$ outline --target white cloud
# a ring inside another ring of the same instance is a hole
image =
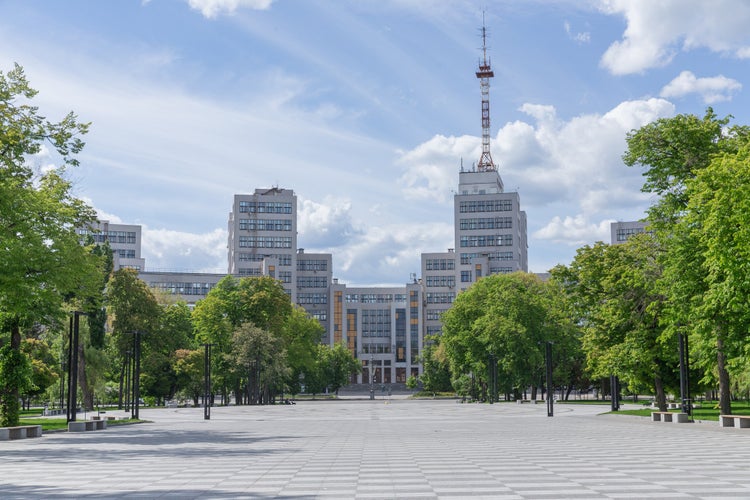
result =
[[[437,135],[428,141],[407,152],[402,152],[397,164],[405,166],[406,170],[398,182],[406,187],[401,191],[407,199],[424,200],[432,200],[440,202],[447,202],[452,199],[452,193],[455,188],[456,173],[464,161],[468,166],[480,157],[481,141],[475,136],[448,137],[441,135]]]
[[[453,246],[453,225],[451,220],[443,223],[417,224],[384,224],[373,226],[347,246],[336,251],[334,266],[334,278],[339,270],[347,275],[347,284],[357,286],[402,285],[408,281],[411,273],[421,274],[419,267],[421,253],[426,252],[444,251]],[[393,282],[392,276],[402,277],[398,282]]]
[[[610,224],[615,221],[607,219],[596,223],[590,222],[586,216],[582,214],[574,216],[566,216],[563,218],[556,216],[551,219],[549,223],[534,233],[532,237],[572,246],[579,246],[596,241],[610,241]]]
[[[215,229],[211,232],[200,234],[162,229],[150,229],[147,225],[142,225],[142,256],[146,261],[146,269],[150,271],[164,270],[169,271],[209,272],[217,273],[226,272],[227,268],[227,231],[222,229]]]
[[[248,8],[258,10],[264,10],[269,8],[274,0],[187,0],[192,9],[201,11],[204,17],[209,18],[214,18],[222,14],[233,14],[239,8]]]
[[[736,80],[720,75],[713,77],[707,77],[697,78],[691,71],[683,71],[672,81],[662,88],[660,95],[665,98],[680,97],[693,93],[700,94],[705,104],[710,104],[718,102],[731,100],[732,94],[742,88],[742,84]]]
[[[623,15],[628,23],[622,40],[614,42],[607,50],[600,63],[612,73],[618,75],[644,72],[648,69],[668,65],[680,50],[686,51],[702,48],[740,58],[750,57],[750,36],[746,27],[750,22],[750,3],[743,0],[716,0],[709,2],[702,0],[600,0],[600,10],[608,15]]]
[[[570,23],[568,21],[564,21],[564,27],[565,31],[569,38],[579,43],[589,43],[591,39],[590,32],[581,32],[573,33]]]
[[[298,227],[299,235],[298,244],[303,247],[324,248],[331,248],[344,246],[361,231],[356,229],[351,217],[352,205],[350,199],[338,199],[328,196],[320,203],[305,199],[298,195]]]
[[[519,190],[523,207],[542,228],[535,232],[531,223],[529,232],[538,240],[564,240],[571,245],[601,237],[603,228],[611,220],[616,220],[647,205],[648,196],[640,192],[642,180],[639,170],[624,166],[621,158],[626,149],[625,134],[658,118],[674,115],[675,107],[666,100],[653,98],[645,100],[624,101],[604,114],[583,114],[566,121],[558,118],[554,106],[526,103],[519,108],[533,119],[530,123],[519,121],[505,123],[491,143],[493,158],[498,166],[507,191]],[[403,177],[411,191],[418,185],[420,197],[450,202],[443,194],[455,185],[456,157],[461,153],[479,155],[479,139],[475,137],[454,137],[436,136],[403,155],[399,161],[407,167]]]

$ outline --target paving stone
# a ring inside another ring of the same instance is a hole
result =
[[[609,407],[557,405],[555,417],[548,418],[545,405],[461,405],[451,401],[412,401],[395,399],[368,401],[302,401],[295,405],[212,408],[212,420],[203,420],[203,409],[141,409],[141,416],[152,423],[112,427],[97,433],[49,433],[38,439],[0,442],[0,496],[4,499],[55,498],[238,498],[353,499],[414,498],[479,499],[750,498],[750,429],[729,429],[706,423],[666,425],[635,417],[598,415]]]

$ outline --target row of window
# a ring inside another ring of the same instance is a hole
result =
[[[297,276],[297,286],[300,288],[326,288],[328,285],[328,281],[327,277],[323,276]]]
[[[455,292],[426,292],[426,302],[430,304],[441,303],[452,303],[455,298]]]
[[[171,282],[155,282],[150,284],[151,287],[166,291],[172,294],[191,295],[205,295],[210,291],[214,284],[206,283],[193,283]]]
[[[449,259],[441,258],[439,259],[426,259],[426,271],[437,270],[455,270],[455,259]]]
[[[459,208],[460,213],[490,212],[511,211],[513,210],[513,205],[512,200],[469,200],[467,201],[460,201]]]
[[[292,231],[292,220],[290,219],[279,220],[267,219],[241,219],[239,222],[239,230],[260,231]]]
[[[459,224],[461,230],[478,230],[507,229],[512,228],[512,217],[493,217],[491,218],[482,218],[460,219]]]
[[[455,286],[455,276],[451,275],[445,275],[441,276],[426,276],[426,287],[451,287]]]
[[[321,259],[299,259],[297,262],[297,271],[327,271],[327,260]]]
[[[469,247],[481,247],[504,246],[513,246],[513,237],[509,234],[503,234],[501,235],[479,235],[461,236],[460,241],[460,245],[462,248]]]
[[[292,203],[286,202],[240,201],[239,204],[239,213],[271,213],[292,214]]]
[[[292,256],[289,254],[280,254],[276,255],[239,252],[237,255],[238,260],[241,262],[261,262],[267,258],[274,257],[278,259],[279,266],[291,266]]]
[[[489,261],[505,261],[514,260],[514,253],[511,251],[501,251],[499,252],[482,253],[482,256],[487,256]],[[478,258],[480,254],[476,253],[460,253],[460,261],[462,265],[466,265],[471,264],[472,259]]]
[[[135,249],[117,249],[116,252],[120,258],[136,258],[136,256]]]
[[[616,232],[616,241],[626,241],[632,236],[636,234],[640,234],[644,232],[644,228],[619,228]]]
[[[270,236],[239,236],[239,246],[243,248],[292,248],[292,237]]]
[[[506,274],[514,272],[516,270],[512,267],[491,267],[490,269],[490,273],[493,274]]]
[[[346,294],[345,301],[348,303],[379,303],[402,302],[406,302],[406,294]]]
[[[447,311],[447,309],[430,309],[428,308],[426,312],[426,320],[431,321],[436,321],[440,320],[443,313]]]
[[[327,320],[327,311],[323,310],[315,310],[310,312],[310,316],[315,319],[316,319],[321,322],[326,322]]]
[[[93,232],[86,229],[79,229],[78,234],[82,236],[90,235],[95,243],[103,243],[107,241],[113,243],[132,244],[136,244],[136,232],[128,231],[111,231]]]
[[[304,304],[327,304],[328,300],[328,296],[327,293],[297,293],[297,303],[301,305]]]

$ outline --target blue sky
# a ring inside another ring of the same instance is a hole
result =
[[[494,76],[491,82],[492,154],[508,190],[518,190],[528,218],[530,271],[542,273],[558,263],[568,264],[580,245],[609,239],[609,222],[641,218],[652,199],[640,192],[641,170],[622,165],[626,133],[657,118],[682,113],[702,114],[710,104],[719,116],[734,115],[734,123],[749,124],[750,4],[742,0],[585,1],[581,0],[472,1],[468,0],[167,0],[105,2],[93,0],[0,0],[0,70],[7,71],[18,61],[39,93],[36,102],[50,119],[59,119],[71,110],[92,124],[80,167],[70,172],[77,193],[109,220],[142,225],[146,268],[222,272],[226,271],[226,227],[233,194],[274,186],[294,189],[299,200],[299,245],[309,252],[331,252],[334,257],[334,276],[352,285],[402,284],[419,271],[419,253],[443,251],[453,246],[452,198],[460,166],[477,162],[481,151],[480,88],[474,73],[480,54],[483,9]],[[42,170],[55,164],[55,157],[43,155],[29,160]]]

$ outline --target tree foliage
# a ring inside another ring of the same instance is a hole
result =
[[[98,261],[79,244],[75,229],[94,219],[94,210],[73,196],[70,182],[64,178],[67,167],[78,165],[76,157],[85,144],[79,137],[87,132],[88,124],[80,123],[72,112],[59,122],[48,121],[31,102],[37,93],[30,86],[21,67],[16,65],[7,73],[0,72],[0,270],[0,313],[6,318],[3,322],[10,334],[10,348],[17,352],[21,348],[22,331],[34,324],[56,324],[64,314],[64,302],[74,297],[79,299],[95,294],[94,277]],[[55,168],[41,172],[32,164],[33,156],[44,151],[54,155]],[[17,397],[22,388],[9,385],[13,380],[20,381],[21,377],[12,376],[0,380],[4,391]],[[12,404],[13,397],[6,397],[3,402]]]
[[[607,245],[601,242],[579,249],[570,267],[559,266],[552,271],[553,277],[561,283],[574,305],[574,314],[583,330],[582,348],[586,356],[586,366],[591,376],[599,379],[615,375],[628,384],[632,390],[647,388],[656,393],[659,406],[666,411],[665,383],[675,388],[674,369],[677,362],[675,343],[665,342],[661,320],[664,298],[657,288],[657,283],[661,276],[661,267],[658,257],[659,248],[656,239],[645,233],[620,245]]]
[[[648,218],[651,229],[665,249],[662,258],[664,273],[660,283],[667,298],[665,309],[666,332],[673,335],[680,331],[687,331],[708,375],[715,371],[719,384],[721,412],[730,413],[730,383],[726,360],[726,349],[733,349],[726,342],[729,328],[726,317],[701,314],[709,303],[704,298],[715,296],[713,292],[722,288],[719,284],[723,278],[722,264],[715,260],[708,249],[711,239],[716,243],[726,232],[713,236],[705,225],[710,219],[704,217],[700,192],[705,190],[706,170],[720,158],[737,158],[748,139],[750,129],[745,126],[729,126],[730,117],[718,119],[710,107],[702,119],[692,115],[680,115],[659,120],[629,134],[627,138],[628,150],[624,156],[625,164],[643,166],[645,180],[642,191],[658,194],[659,198],[649,211]],[[745,218],[740,205],[729,205],[725,208]],[[734,189],[728,185],[713,186],[720,190]],[[712,351],[716,358],[710,362],[706,355]],[[736,227],[728,226],[725,231],[734,231]],[[714,270],[720,273],[711,275]]]
[[[519,272],[510,274],[488,276],[478,281],[459,295],[451,308],[443,316],[443,334],[441,340],[455,378],[471,372],[477,380],[486,387],[489,359],[492,354],[497,361],[500,389],[506,392],[537,386],[544,371],[544,343],[550,341],[565,345],[565,338],[574,332],[572,325],[562,314],[564,310],[553,287],[532,274]]]

